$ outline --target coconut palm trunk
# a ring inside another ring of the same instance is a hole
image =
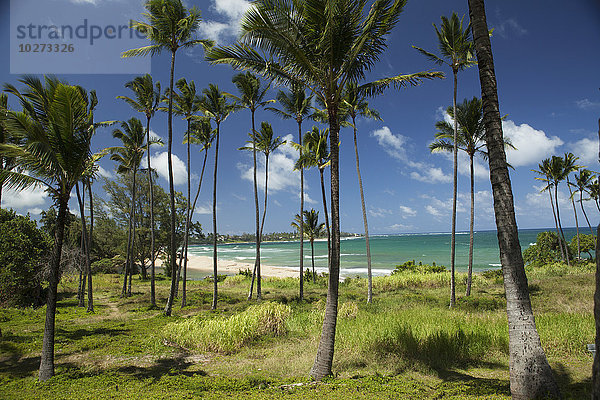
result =
[[[131,214],[132,224],[131,245],[130,249],[131,255],[130,254],[129,276],[127,295],[129,298],[132,294],[132,278],[135,268],[135,255],[134,257],[135,249],[135,245],[136,225],[135,221],[136,215],[135,209],[136,193],[136,181],[137,173],[136,169],[133,170],[132,201]]]
[[[310,242],[311,244],[311,255],[312,271],[313,283],[316,283],[316,277],[314,261],[314,238],[312,238]]]
[[[304,274],[303,268],[304,254],[303,256],[304,244],[304,231],[302,222],[300,224],[299,233],[300,237],[299,260],[299,298],[302,302],[304,294],[303,274]],[[304,208],[304,174],[303,172],[304,168],[300,168],[300,212],[299,214],[302,219]],[[298,132],[300,148],[299,155],[302,159],[302,124],[301,120],[298,120]]]
[[[328,112],[330,131],[331,171],[331,195],[332,217],[331,224],[332,230],[331,234],[332,238],[330,271],[328,278],[328,290],[322,332],[315,361],[311,370],[310,375],[317,380],[321,380],[332,373],[332,365],[335,343],[335,336],[337,319],[340,263],[340,235],[339,202],[339,133],[338,110],[337,104],[328,104]]]
[[[253,155],[253,189],[255,206],[256,244],[256,255],[254,268],[251,280],[251,284],[248,299],[249,301],[252,297],[254,284],[257,272],[260,268],[260,246],[261,242],[260,227],[260,215],[258,194],[257,179],[257,170],[256,147],[254,142],[252,151]],[[256,132],[255,127],[255,114],[253,110],[251,111],[252,133],[254,136]],[[257,298],[258,296],[258,288],[257,290]]]
[[[352,117],[353,125],[354,145],[356,165],[361,201],[362,213],[365,235],[367,262],[368,284],[367,303],[372,303],[373,294],[372,289],[372,282],[371,259],[370,245],[369,240],[368,225],[365,202],[364,198],[363,185],[360,171],[359,162],[359,157],[357,139],[357,132],[355,118],[354,116]]]
[[[133,218],[134,210],[133,212],[134,204],[133,199],[130,206],[130,211],[128,227],[128,237],[126,253],[126,260],[124,270],[124,277],[121,296],[126,298],[127,292],[127,279],[130,272],[130,260],[132,252],[132,246],[133,248],[132,242]],[[133,188],[132,191],[133,194]]]
[[[573,193],[571,188],[571,184],[569,180],[569,179],[568,175],[566,180],[568,189],[569,189],[570,197],[574,213],[574,216],[576,225],[576,229],[577,251],[577,259],[581,259],[581,250],[579,232],[578,217],[575,204],[573,197]]]
[[[174,79],[175,57],[175,51],[171,51],[171,59],[168,104],[168,171],[169,191],[170,213],[170,252],[169,256],[171,275],[171,283],[170,292],[164,312],[166,316],[170,316],[172,311],[172,307],[177,286],[176,252],[177,254],[175,230],[176,218],[175,199],[172,156],[172,150],[173,134],[172,130],[173,108],[173,87]]]
[[[64,235],[64,228],[69,197],[69,193],[63,193],[59,200],[57,219],[57,225],[55,235],[55,242],[51,259],[46,313],[39,372],[39,380],[43,382],[54,376],[54,340],[57,291],[59,276],[59,268]]]
[[[556,214],[556,210],[554,205],[554,201],[551,192],[551,190],[552,189],[548,188],[549,197],[550,197],[551,206],[555,223],[555,227],[559,244],[560,251],[561,255],[561,258],[563,262],[566,260],[565,255],[565,253],[560,234],[557,217]]]
[[[155,258],[154,254],[155,242],[154,228],[155,230],[154,209],[154,191],[152,183],[152,177],[150,145],[150,116],[147,116],[146,138],[147,146],[146,146],[148,175],[149,199],[150,203],[149,207],[150,219],[150,250],[151,272],[151,289],[150,293],[151,307],[156,309],[155,266]]]
[[[474,156],[470,154],[470,229],[469,250],[468,265],[467,282],[467,286],[465,295],[469,297],[471,293],[472,279],[473,256],[474,242],[474,210],[475,206],[474,197]]]
[[[213,283],[213,298],[211,308],[212,310],[216,310],[217,305],[218,287],[217,285],[218,281],[218,271],[217,264],[218,260],[217,251],[217,217],[216,213],[217,203],[217,177],[220,131],[220,122],[217,121],[216,133],[215,156],[213,182],[213,202],[212,206],[213,216]]]
[[[596,255],[595,287],[594,298],[594,315],[596,332],[595,341],[596,349],[600,349],[600,256],[597,255],[600,254],[600,223],[597,228],[595,249]],[[600,351],[596,351],[594,357],[592,369],[592,400],[600,400]],[[598,136],[600,140],[600,118],[598,121]],[[600,163],[600,149],[599,147],[598,159]]]
[[[185,307],[187,302],[186,293],[187,271],[188,250],[189,238],[189,230],[192,211],[190,208],[191,204],[191,169],[190,162],[191,164],[190,149],[190,141],[191,120],[188,118],[187,125],[188,138],[187,143],[187,187],[186,222],[184,246],[183,257],[184,255],[183,266],[182,298],[181,308]]]
[[[494,202],[494,207],[506,297],[509,334],[509,364],[510,388],[513,399],[531,399],[543,397],[559,398],[560,394],[540,342],[530,301],[527,281],[518,236],[511,185],[506,160],[497,92],[497,86],[488,28],[483,0],[468,0],[469,9],[478,64],[482,95],[487,144],[489,155],[489,166]]]
[[[87,312],[92,313],[94,312],[93,297],[92,274],[90,259],[90,254],[92,249],[93,239],[94,215],[94,210],[93,195],[91,187],[91,180],[87,179],[86,181],[88,190],[89,198],[90,220],[89,239],[87,243],[89,247],[87,249],[87,255],[88,263],[87,269],[88,299],[88,303]]]
[[[582,193],[581,189],[579,193],[580,197],[579,202],[580,203],[580,207],[588,225],[590,232],[593,237],[594,233],[589,220],[587,214],[583,205]]]
[[[328,253],[328,271],[330,266],[331,248],[331,236],[329,220],[328,212],[327,207],[327,199],[324,182],[324,173],[323,168],[319,167],[321,186],[323,205],[325,222],[326,224],[327,235]]]
[[[453,76],[454,80],[453,99],[454,124],[453,145],[453,192],[452,215],[451,238],[451,290],[450,309],[455,305],[456,300],[455,261],[455,250],[456,228],[457,198],[457,184],[458,174],[457,170],[458,162],[457,158],[458,150],[457,142],[458,126],[456,115],[457,87],[457,69],[453,67]]]
[[[265,156],[265,182],[264,201],[262,218],[260,226],[260,230],[259,235],[260,239],[259,242],[262,241],[263,230],[266,216],[267,208],[268,184],[268,174],[269,160],[269,156],[267,153]],[[261,268],[260,261],[257,264],[257,269],[256,273],[257,277],[257,300],[261,300],[262,293],[261,292]]]
[[[558,223],[559,231],[559,241],[564,248],[564,252],[566,261],[568,266],[570,266],[569,252],[564,234],[560,217],[558,194],[557,187],[558,189],[558,184],[557,182],[554,186],[554,190],[555,194],[554,198],[556,205],[556,214]]]
[[[89,272],[91,270],[90,255],[90,242],[91,233],[88,237],[87,225],[85,217],[85,207],[83,199],[81,195],[79,187],[79,183],[75,184],[78,203],[80,210],[82,225],[82,235],[83,249],[85,256],[85,275],[90,275]],[[93,298],[91,294],[91,288],[88,281],[88,312],[93,312]],[[85,293],[82,290],[82,299]],[[90,301],[92,301],[92,305],[90,310]],[[82,286],[85,286],[85,283],[82,283]],[[85,290],[85,287],[81,288]]]

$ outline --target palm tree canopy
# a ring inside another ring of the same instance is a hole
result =
[[[196,92],[196,87],[194,81],[188,81],[184,78],[180,78],[175,85],[180,92],[174,91],[173,94],[173,113],[182,116],[183,119],[187,120],[191,119],[194,115],[199,113],[203,110],[200,97]],[[168,103],[169,93],[169,89],[167,88],[162,99],[163,102]],[[159,111],[168,111],[168,107],[159,107]]]
[[[463,30],[463,18],[459,19],[457,14],[453,12],[449,20],[446,16],[441,16],[442,22],[440,28],[433,24],[438,38],[440,57],[419,47],[412,46],[417,50],[438,65],[446,64],[451,67],[455,73],[477,63],[474,58],[474,47],[471,38],[471,27],[470,22]]]
[[[26,86],[22,92],[12,85],[5,85],[5,91],[16,96],[23,108],[23,112],[8,112],[5,124],[7,131],[19,144],[0,144],[0,155],[13,158],[25,173],[0,169],[0,178],[8,187],[21,190],[30,186],[40,184],[46,186],[54,197],[68,194],[84,173],[91,159],[99,158],[99,155],[93,155],[90,150],[91,133],[94,127],[92,110],[95,105],[93,96],[89,97],[81,87],[68,85],[54,77],[45,77],[44,81],[34,76],[26,76],[18,81]]]
[[[161,87],[160,82],[153,83],[153,79],[150,74],[146,74],[143,76],[139,76],[130,81],[125,84],[125,87],[131,89],[134,94],[134,99],[126,96],[117,96],[117,98],[125,101],[135,110],[145,114],[147,118],[152,118],[154,115],[161,97]]]
[[[238,150],[253,150],[254,148],[258,151],[262,152],[267,157],[279,147],[287,142],[282,140],[280,136],[275,137],[272,127],[269,123],[262,121],[260,130],[259,130],[253,134],[249,134],[251,140],[247,141],[251,145],[249,146],[242,147]]]
[[[115,129],[113,132],[113,137],[122,141],[123,145],[110,148],[111,154],[111,160],[115,161],[119,164],[116,171],[123,174],[138,170],[146,149],[145,130],[140,120],[135,117],[121,123],[121,129]]]
[[[204,112],[204,115],[212,119],[218,124],[222,122],[233,112],[241,108],[235,103],[228,102],[228,98],[232,96],[219,90],[218,85],[210,84],[208,88],[203,89],[203,95],[200,100],[200,106]]]
[[[283,119],[294,119],[297,123],[301,123],[307,118],[311,118],[313,115],[312,103],[313,97],[312,95],[307,96],[303,86],[296,84],[292,84],[289,91],[279,91],[276,97],[277,102],[280,104],[281,108],[267,107],[266,109],[275,113]]]
[[[577,187],[582,193],[587,191],[588,188],[595,178],[594,172],[584,168],[579,170],[579,174],[575,174],[575,183]]]
[[[240,93],[240,97],[233,95],[232,96],[242,107],[247,108],[253,112],[257,110],[257,109],[275,101],[276,100],[264,100],[270,87],[270,84],[265,87],[261,87],[261,83],[259,78],[249,72],[245,73],[239,73],[232,78],[232,81],[235,85]]]
[[[159,54],[166,49],[174,53],[180,48],[191,48],[200,43],[206,49],[213,45],[213,41],[207,40],[194,39],[194,34],[198,30],[201,19],[199,10],[194,7],[188,10],[183,4],[181,0],[149,0],[144,4],[147,12],[142,15],[147,18],[147,22],[139,21],[131,21],[131,28],[145,35],[153,44],[141,48],[128,50],[121,54],[123,58],[130,57],[151,55],[152,56]]]
[[[354,82],[348,82],[346,85],[342,102],[342,107],[350,119],[354,120],[357,116],[361,116],[381,121],[383,121],[377,110],[370,108],[365,96]],[[353,125],[350,121],[350,126],[354,126]]]
[[[303,213],[304,219],[302,222],[298,213],[297,215],[296,213],[294,221],[290,225],[299,231],[301,222],[303,224],[303,231],[305,236],[312,242],[317,238],[324,234],[325,230],[325,223],[318,223],[318,216],[319,212],[313,209],[309,210],[304,210]]]
[[[328,138],[329,132],[328,128],[321,130],[314,125],[311,130],[306,133],[303,138],[303,146],[292,142],[291,145],[296,149],[300,149],[302,146],[302,155],[296,162],[294,168],[296,170],[303,168],[317,167],[321,169],[325,168],[330,162],[330,154],[328,144]]]
[[[191,121],[190,132],[186,132],[184,139],[184,145],[190,140],[190,143],[202,146],[200,151],[207,151],[211,146],[216,136],[216,130],[213,129],[209,117],[200,117]]]

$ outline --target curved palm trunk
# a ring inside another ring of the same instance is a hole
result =
[[[197,191],[194,200],[192,207],[192,214],[195,209],[195,208],[200,191],[203,179],[203,176],[207,159],[207,149],[205,152],[200,178]]]
[[[600,349],[600,256],[598,256],[600,249],[600,223],[597,228],[596,243],[595,249],[596,255],[595,289],[594,296],[594,315],[596,332],[595,341],[596,349]],[[596,351],[593,362],[592,373],[592,400],[600,400],[600,351]],[[598,135],[600,140],[600,118],[598,121]],[[598,157],[600,163],[600,147]]]
[[[182,308],[186,306],[186,292],[187,270],[188,251],[189,237],[189,230],[191,215],[192,210],[190,209],[191,201],[191,171],[190,160],[191,162],[190,153],[190,128],[191,122],[188,118],[187,129],[188,127],[187,154],[187,199],[186,222],[184,248],[183,254],[184,258],[183,263],[183,271],[182,294],[182,301],[181,306]]]
[[[150,203],[149,207],[150,215],[150,250],[151,272],[151,291],[150,295],[151,299],[151,307],[156,309],[155,280],[155,274],[154,237],[155,222],[154,219],[154,194],[152,182],[152,176],[150,146],[150,122],[151,118],[147,117],[146,139],[147,143],[146,149],[148,161],[147,165],[148,167],[148,173],[149,199]]]
[[[311,238],[311,242],[310,240],[311,246],[311,253],[312,271],[313,283],[316,283],[316,278],[314,262],[314,238]]]
[[[87,270],[88,280],[88,303],[87,312],[92,313],[94,312],[93,299],[92,273],[90,260],[91,258],[90,256],[92,248],[93,240],[94,214],[93,196],[91,186],[91,181],[87,179],[87,185],[89,196],[90,222],[89,237],[87,251],[88,266]]]
[[[256,255],[254,268],[251,280],[251,284],[250,289],[248,296],[249,301],[252,297],[254,284],[257,271],[260,267],[260,246],[261,242],[260,227],[260,215],[258,194],[257,181],[257,170],[256,151],[255,142],[253,139],[253,187],[255,207],[256,243]],[[252,134],[255,135],[255,115],[254,110],[251,110]]]
[[[85,206],[81,195],[78,182],[75,186],[78,203],[80,210],[82,225],[82,235],[83,249],[85,256],[85,274],[88,274],[90,270],[90,255],[89,250],[90,246],[90,242],[87,231],[87,224],[85,218]],[[91,292],[90,294],[88,290],[89,297],[91,297]],[[84,295],[82,291],[82,300]],[[89,306],[87,311],[90,311]],[[92,306],[92,312],[93,310],[93,304]],[[89,305],[89,299],[88,302]]]
[[[509,334],[509,360],[510,386],[512,398],[516,400],[549,397],[559,398],[560,394],[540,342],[531,305],[522,255],[518,237],[518,232],[514,210],[514,203],[504,147],[493,59],[483,0],[468,0],[469,8],[481,85],[487,146],[489,154],[489,168],[494,200],[494,207],[506,297]]]
[[[580,199],[579,201],[582,212],[585,218],[590,230],[592,237],[594,234],[594,233],[589,220],[587,216],[587,214],[583,205],[582,198],[582,192],[580,189]]]
[[[452,216],[451,239],[451,298],[449,307],[451,308],[455,305],[456,299],[455,290],[456,292],[455,269],[455,248],[456,226],[457,200],[457,181],[458,177],[457,170],[457,156],[458,152],[457,139],[457,132],[458,130],[456,114],[457,84],[457,70],[453,68],[454,83],[453,102],[454,123],[453,144],[453,195]]]
[[[55,322],[58,280],[59,280],[59,268],[64,235],[64,228],[68,201],[70,190],[65,194],[63,193],[59,200],[57,220],[57,225],[55,235],[55,242],[51,259],[46,314],[39,372],[39,381],[45,381],[54,376],[54,350]]]
[[[570,266],[569,252],[568,249],[567,244],[562,227],[562,225],[560,217],[559,205],[557,187],[558,187],[558,183],[554,185],[555,194],[556,210],[557,219],[560,233],[559,240],[562,244],[563,247],[564,245],[564,250],[566,261],[568,266]]]
[[[121,296],[126,298],[127,292],[127,278],[131,272],[130,265],[133,250],[132,239],[133,221],[133,217],[134,211],[133,213],[134,204],[133,199],[130,206],[130,212],[128,228],[128,237],[126,253],[126,260],[124,270],[124,277]],[[132,191],[133,194],[133,188]]]
[[[84,267],[80,266],[79,271],[78,297],[78,307],[84,307],[85,305],[84,297],[85,297],[84,291],[85,289],[85,274]],[[80,244],[81,251],[85,251],[85,248],[83,239],[83,230],[82,233],[81,237]]]
[[[217,186],[217,177],[218,155],[219,150],[220,128],[220,122],[217,122],[215,156],[213,183],[213,246],[213,298],[211,308],[212,310],[216,310],[217,305],[218,285],[217,287],[218,279],[218,270],[217,266],[218,262],[217,247],[217,218],[216,214],[217,200],[217,196],[216,192]]]
[[[571,186],[568,175],[566,180],[568,189],[569,189],[570,197],[574,213],[575,220],[576,224],[577,252],[577,259],[581,259],[581,252],[580,241],[579,232],[578,217],[575,204],[573,197],[573,193],[571,187]]]
[[[135,238],[136,230],[135,213],[136,191],[136,178],[137,172],[135,168],[133,171],[133,179],[132,202],[131,212],[132,224],[131,246],[130,250],[131,254],[130,256],[129,277],[128,287],[127,294],[129,297],[132,295],[131,291],[132,281],[132,277],[134,272],[135,266],[135,259],[134,255],[135,249]]]
[[[371,256],[369,240],[368,226],[365,202],[364,197],[363,187],[361,175],[359,165],[359,158],[357,140],[357,133],[355,121],[355,116],[352,117],[354,129],[353,131],[354,135],[354,146],[356,162],[356,167],[358,179],[361,201],[362,212],[365,235],[366,249],[367,261],[368,283],[367,303],[372,303],[372,296],[373,298],[372,288]]]
[[[264,200],[263,213],[261,222],[259,235],[260,237],[260,241],[262,241],[263,230],[266,216],[267,206],[268,184],[268,177],[269,157],[268,152],[265,156],[265,185]],[[257,300],[260,300],[262,295],[261,290],[261,279],[260,260],[257,266],[257,273],[256,271],[257,279]]]
[[[327,207],[326,194],[324,183],[324,179],[323,174],[324,173],[323,169],[319,167],[320,178],[321,182],[321,187],[323,204],[325,220],[327,232],[328,256],[327,261],[328,259],[328,272],[330,268],[331,246],[331,237],[329,219]]]
[[[170,79],[168,103],[168,171],[169,185],[170,207],[170,253],[169,257],[171,273],[171,283],[170,292],[164,312],[166,316],[170,316],[172,311],[172,307],[177,286],[176,255],[177,250],[176,247],[175,226],[176,220],[175,198],[173,178],[172,147],[172,123],[173,89],[175,58],[175,52],[172,50],[171,57]]]
[[[474,199],[474,168],[473,155],[469,155],[470,157],[470,219],[470,232],[469,249],[468,268],[467,281],[466,296],[470,296],[471,292],[472,280],[473,252],[474,246],[474,206],[475,208]]]
[[[302,302],[304,293],[303,274],[304,274],[303,267],[304,256],[303,254],[304,232],[302,220],[303,219],[304,203],[304,178],[303,169],[301,166],[300,171],[301,182],[300,187],[300,213],[299,213],[301,221],[299,229],[300,240],[299,259],[299,279],[300,277],[299,286],[299,298]],[[302,156],[302,136],[301,121],[297,121],[298,123],[298,132],[300,148],[299,155],[301,159]]]
[[[548,188],[548,191],[549,195],[554,218],[556,231],[557,235],[557,239],[558,239],[561,256],[562,261],[565,262],[566,258],[565,257],[565,253],[562,242],[558,224],[554,202],[551,192],[550,188]]]
[[[331,260],[328,287],[327,298],[323,323],[322,331],[315,361],[309,374],[316,380],[321,380],[325,377],[331,375],[334,351],[336,326],[337,320],[340,261],[339,188],[339,133],[338,110],[337,104],[327,104],[330,129],[331,171],[332,233]]]

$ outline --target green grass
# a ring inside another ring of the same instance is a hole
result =
[[[246,301],[249,279],[243,276],[231,277],[220,283],[218,312],[210,312],[212,283],[202,281],[188,282],[188,305],[183,309],[176,303],[173,317],[164,317],[161,309],[149,309],[149,282],[135,279],[132,298],[120,298],[120,276],[100,275],[94,277],[96,314],[88,314],[76,305],[76,280],[67,277],[61,282],[56,327],[56,376],[44,384],[36,381],[46,309],[0,309],[0,398],[106,399],[113,398],[184,399],[188,398],[291,399],[403,398],[410,399],[508,399],[508,333],[501,276],[491,273],[475,277],[472,297],[464,298],[464,275],[458,274],[458,302],[453,310],[448,309],[448,273],[422,274],[406,272],[389,277],[374,279],[375,295],[374,304],[366,304],[366,279],[350,279],[341,285],[334,365],[335,378],[318,384],[310,383],[307,377],[316,353],[325,308],[326,278],[320,277],[316,283],[305,282],[305,302],[298,301],[298,280],[293,278],[263,280],[263,302]],[[532,301],[542,342],[565,397],[575,399],[589,397],[592,357],[585,351],[585,343],[593,343],[594,325],[592,313],[593,274],[588,266],[566,269],[561,264],[528,271]],[[157,284],[159,306],[166,302],[169,280],[159,280]]]

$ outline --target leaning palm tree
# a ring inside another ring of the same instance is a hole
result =
[[[192,211],[191,206],[191,173],[190,140],[186,140],[190,133],[192,121],[193,118],[197,118],[197,114],[201,112],[200,96],[196,93],[196,89],[194,81],[187,82],[186,78],[181,78],[176,82],[176,86],[179,91],[172,94],[174,105],[174,113],[182,117],[187,123],[187,129],[183,139],[186,145],[187,165],[187,206],[185,230],[182,252],[183,268],[182,297],[182,307],[186,306],[187,263],[189,235],[189,231]],[[179,279],[181,270],[177,271],[177,279]],[[169,296],[175,298],[175,293]],[[175,287],[175,291],[177,291],[178,283]],[[171,95],[167,92],[167,98]]]
[[[147,167],[148,171],[152,171],[151,165],[150,142],[150,122],[158,108],[161,96],[161,85],[158,81],[154,84],[151,74],[137,77],[133,80],[126,83],[125,87],[131,89],[135,98],[124,96],[117,96],[117,98],[126,101],[134,110],[144,114],[146,117],[146,141]],[[154,255],[155,235],[154,204],[154,190],[152,182],[152,173],[148,172],[148,176],[150,225],[151,285],[150,295],[151,307],[156,309],[155,280],[155,259]]]
[[[131,202],[128,229],[128,236],[126,260],[122,296],[131,296],[131,283],[134,270],[135,229],[136,225],[135,218],[136,185],[136,177],[146,148],[145,137],[145,130],[140,120],[132,117],[129,121],[121,123],[121,129],[116,129],[112,132],[114,138],[121,140],[122,146],[114,147],[110,148],[112,160],[118,163],[117,169],[117,173],[130,176],[132,181],[131,194]],[[129,276],[129,285],[127,289],[127,280]]]
[[[19,98],[23,112],[9,112],[5,124],[8,133],[21,141],[22,145],[10,144],[0,144],[0,156],[12,158],[27,174],[5,169],[0,170],[0,180],[9,188],[20,190],[37,185],[45,187],[52,197],[58,209],[53,249],[51,255],[49,281],[46,313],[39,374],[39,381],[46,381],[54,375],[54,343],[57,288],[60,277],[59,268],[61,257],[65,223],[71,191],[84,173],[89,161],[100,157],[90,153],[90,132],[93,124],[88,101],[83,90],[78,87],[69,85],[54,78],[48,77],[42,82],[38,77],[27,76],[19,80],[25,87],[22,92],[12,85],[5,85],[5,90]]]
[[[215,138],[215,131],[212,127],[209,117],[201,117],[194,120],[191,125],[191,130],[186,135],[185,141],[191,141],[191,143],[201,146],[200,151],[204,153],[203,163],[199,180],[198,186],[191,209],[192,216],[193,215],[201,188],[206,164],[208,152]]]
[[[216,126],[215,131],[215,156],[213,180],[213,203],[212,205],[213,217],[213,298],[211,307],[214,311],[217,306],[218,281],[217,258],[217,243],[218,239],[217,226],[217,216],[216,212],[217,204],[217,178],[220,130],[221,123],[233,112],[238,109],[238,106],[228,100],[229,95],[219,90],[218,86],[209,83],[209,87],[203,90],[203,96],[201,99],[201,107],[204,111],[204,115],[215,122]]]
[[[596,349],[600,349],[600,258],[597,254],[596,259],[595,285],[594,298],[594,315],[596,332],[595,341]],[[592,398],[595,400],[600,398],[600,352],[596,352],[594,357],[592,369]],[[596,249],[600,249],[600,223],[597,228],[596,241]],[[600,138],[600,117],[598,120],[598,135]],[[600,162],[600,148],[599,150],[598,162]],[[598,186],[598,179],[596,179],[596,186]],[[598,205],[597,196],[596,197],[596,204]]]
[[[302,123],[313,115],[312,105],[313,95],[306,96],[305,87],[296,83],[291,83],[289,92],[279,91],[276,98],[279,103],[281,108],[267,107],[267,109],[277,114],[283,119],[294,119],[298,126],[298,138],[300,145],[302,142]],[[303,282],[304,242],[303,225],[300,225],[299,236],[300,236],[299,257],[299,299],[303,300]],[[304,171],[300,167],[300,215],[304,210]],[[302,158],[302,149],[300,148],[299,158]]]
[[[457,87],[457,80],[458,72],[476,63],[473,52],[473,44],[471,40],[471,26],[469,23],[464,29],[462,17],[459,21],[458,16],[454,11],[449,19],[443,15],[441,18],[442,22],[440,28],[434,25],[438,39],[439,50],[442,57],[436,55],[421,48],[412,46],[417,50],[438,65],[446,64],[452,69],[454,81],[453,98],[453,107],[454,113],[456,116]],[[453,201],[452,216],[451,239],[451,292],[450,307],[454,306],[456,300],[455,293],[455,246],[456,224],[458,163],[457,158],[458,149],[455,144],[453,148]],[[453,144],[457,143],[458,130],[457,121],[455,120],[454,127]]]
[[[574,186],[574,184],[570,182],[570,174],[575,172],[583,167],[575,164],[579,157],[575,157],[571,152],[564,154],[563,176],[569,191],[571,203],[573,208],[576,227],[577,254],[577,259],[580,259],[581,252],[578,217],[573,196],[572,186]]]
[[[322,235],[324,229],[325,223],[318,223],[318,211],[311,209],[310,211],[306,210],[304,212],[304,221],[302,221],[297,213],[295,217],[295,221],[291,223],[291,226],[295,228],[299,231],[300,229],[300,225],[303,223],[304,227],[303,231],[309,240],[311,245],[311,253],[312,273],[313,283],[316,283],[316,276],[314,262],[314,240]]]
[[[369,239],[367,216],[363,190],[363,185],[360,171],[357,138],[356,117],[359,116],[378,120],[382,120],[377,111],[370,108],[364,94],[359,93],[357,86],[354,82],[348,82],[346,86],[343,101],[343,105],[350,120],[353,130],[354,146],[356,163],[356,167],[358,179],[365,235],[367,262],[368,286],[367,303],[371,303],[373,295],[372,289],[371,254],[370,250]]]
[[[246,108],[251,112],[251,135],[256,134],[255,125],[255,113],[259,108],[264,107],[268,104],[276,100],[266,100],[267,93],[271,85],[262,87],[259,78],[249,72],[236,74],[232,79],[232,81],[240,92],[240,96],[232,96],[238,103],[241,107]],[[254,281],[258,270],[260,270],[260,252],[261,236],[259,232],[260,228],[260,214],[257,181],[256,147],[252,146],[253,162],[253,187],[255,206],[255,216],[256,252],[255,263],[251,281],[251,284],[248,296],[248,300],[252,299]],[[257,296],[261,291],[260,284],[260,280],[257,281]]]
[[[559,183],[566,179],[565,171],[567,170],[565,160],[561,157],[557,156],[553,156],[550,160],[550,179],[553,184],[555,205],[556,205],[556,214],[559,230],[559,241],[561,241],[564,247],[566,263],[570,266],[570,261],[569,250],[564,233],[561,221],[558,194]]]
[[[311,374],[317,380],[331,374],[337,317],[340,257],[339,182],[339,113],[346,82],[361,81],[375,64],[386,47],[386,38],[396,23],[406,0],[376,0],[368,11],[366,2],[358,0],[296,0],[282,1],[258,0],[253,2],[241,24],[241,36],[239,42],[233,45],[209,50],[206,57],[212,63],[228,63],[237,68],[253,70],[288,86],[296,84],[307,88],[323,101],[327,108],[330,137],[331,161],[332,235],[331,264],[326,308],[321,339]],[[358,90],[367,95],[377,95],[390,86],[401,87],[418,84],[424,79],[439,77],[440,73],[422,72],[414,74],[392,77],[361,85]]]
[[[475,47],[478,63],[483,105],[490,175],[494,200],[494,205],[507,306],[507,313],[509,337],[509,370],[511,395],[516,399],[531,399],[546,396],[559,399],[560,394],[551,370],[541,345],[530,300],[528,287],[518,235],[511,184],[506,160],[497,92],[497,87],[490,41],[483,0],[468,0]]]
[[[147,37],[153,43],[144,47],[129,50],[123,53],[121,57],[132,57],[136,56],[157,55],[166,50],[171,53],[170,74],[168,104],[168,170],[170,201],[170,254],[168,258],[171,263],[171,271],[175,271],[176,255],[176,238],[175,231],[176,221],[175,196],[173,178],[172,147],[173,136],[172,134],[173,92],[175,61],[176,52],[180,49],[189,49],[201,43],[205,49],[213,45],[211,41],[194,39],[194,35],[198,29],[200,21],[200,12],[196,8],[186,9],[181,0],[149,0],[144,4],[147,12],[143,14],[149,22],[131,21],[131,27]],[[170,296],[165,309],[165,314],[170,317],[173,298]],[[177,283],[177,275],[172,273],[171,292],[175,291]]]
[[[592,236],[594,233],[589,220],[583,204],[583,196],[584,192],[587,192],[589,186],[594,179],[594,175],[591,170],[585,169],[580,169],[578,174],[574,174],[575,180],[575,186],[578,190],[573,194],[579,192],[579,201],[580,207],[585,218]]]

